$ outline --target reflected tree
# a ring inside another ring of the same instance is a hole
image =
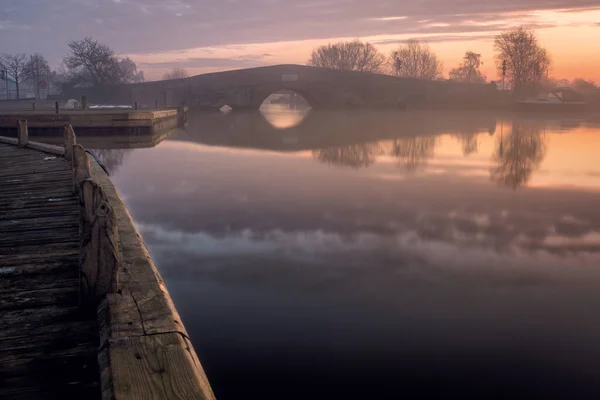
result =
[[[464,156],[469,156],[470,154],[477,153],[479,144],[478,139],[479,133],[475,132],[469,133],[462,133],[453,135],[461,144]]]
[[[124,162],[126,158],[130,155],[133,150],[131,149],[97,149],[92,151],[98,158],[98,159],[111,175],[117,172]]]
[[[390,155],[398,159],[400,165],[404,165],[407,171],[415,171],[420,167],[426,165],[429,158],[433,157],[436,141],[436,137],[415,137],[413,138],[401,138],[393,140]]]
[[[349,167],[357,169],[368,167],[375,163],[377,157],[383,153],[382,149],[378,143],[364,143],[345,146],[339,146],[313,150],[313,157],[318,160],[331,166]]]
[[[512,127],[512,131],[510,135],[504,137],[500,135],[493,158],[494,165],[490,171],[491,180],[500,185],[508,186],[516,189],[526,185],[530,178],[533,171],[539,167],[545,155],[546,148],[541,128],[531,126],[525,126],[520,122],[514,121]]]

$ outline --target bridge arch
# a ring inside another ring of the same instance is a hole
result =
[[[311,108],[316,109],[320,108],[320,103],[312,93],[307,90],[286,85],[277,86],[263,89],[257,97],[256,102],[259,109],[269,97],[280,92],[291,92],[296,94],[300,96],[308,103]]]

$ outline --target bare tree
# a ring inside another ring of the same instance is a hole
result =
[[[29,59],[28,55],[21,53],[16,54],[3,54],[0,60],[0,67],[6,71],[7,77],[11,79],[15,82],[16,90],[16,96],[18,100],[20,97],[20,85],[29,75],[28,63]]]
[[[520,27],[515,29],[503,32],[495,38],[496,62],[499,73],[505,75],[514,90],[520,90],[528,86],[539,84],[547,75],[551,65],[551,58],[547,51],[539,45],[534,32],[523,27]]]
[[[27,79],[31,80],[34,86],[37,90],[37,98],[41,97],[40,96],[40,88],[39,84],[42,76],[48,76],[50,72],[50,68],[48,63],[42,55],[38,54],[32,54],[27,63]]]
[[[417,40],[411,39],[400,45],[398,49],[392,52],[390,56],[390,62],[394,73],[400,76],[412,78],[432,80],[440,78],[443,71],[443,64],[437,57],[430,48],[428,44]]]
[[[348,42],[340,42],[321,46],[314,50],[308,63],[313,66],[346,71],[379,72],[385,63],[385,58],[371,43],[364,43],[358,40]]]
[[[182,68],[175,68],[170,71],[165,73],[163,76],[163,80],[181,79],[189,77],[188,71]]]
[[[472,83],[486,83],[486,77],[481,73],[480,68],[483,63],[481,60],[481,54],[468,51],[466,52],[462,63],[456,68],[452,69],[449,73],[449,78],[454,81]]]
[[[99,42],[87,36],[82,40],[69,42],[70,53],[63,60],[65,65],[68,70],[68,80],[72,83],[77,83],[94,86],[98,86],[111,85],[123,83],[133,83],[145,80],[142,71],[138,72],[135,63],[128,58],[119,58],[110,47]]]

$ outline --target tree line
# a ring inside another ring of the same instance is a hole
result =
[[[44,57],[39,54],[27,54],[23,53],[11,54],[4,53],[0,57],[0,77],[4,80],[11,80],[15,83],[16,97],[20,97],[21,84],[31,80],[37,87],[41,77],[51,77],[54,83],[83,86],[102,86],[126,83],[144,82],[144,75],[142,71],[138,71],[137,66],[129,57],[122,57],[116,54],[114,50],[92,38],[88,37],[83,39],[71,41],[68,45],[69,50],[67,55],[63,58],[63,63],[58,70],[52,70]]]
[[[443,64],[427,43],[419,40],[412,39],[404,42],[387,56],[381,53],[374,45],[357,40],[324,45],[314,49],[307,64],[313,66],[348,71],[386,73],[404,77],[431,80],[442,79]],[[495,54],[494,59],[498,75],[502,80],[502,85],[515,91],[537,90],[544,85],[546,89],[559,86],[570,86],[600,95],[600,89],[591,81],[577,79],[573,82],[557,81],[549,77],[552,61],[550,54],[539,42],[534,31],[524,27],[520,27],[497,34],[494,43]],[[481,71],[482,55],[468,50],[464,56],[462,63],[449,71],[449,80],[470,83],[485,83],[487,78]]]

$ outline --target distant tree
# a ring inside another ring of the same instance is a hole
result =
[[[578,78],[573,81],[572,85],[573,89],[583,94],[598,93],[596,92],[600,91],[600,87],[597,86],[594,81],[588,80],[582,78]]]
[[[454,81],[472,83],[486,83],[486,78],[479,69],[483,63],[481,60],[481,55],[470,51],[466,52],[462,63],[456,68],[452,69],[449,73],[449,78]]]
[[[438,59],[434,52],[430,48],[428,44],[417,40],[411,39],[400,45],[398,49],[392,52],[390,56],[390,63],[392,66],[392,71],[397,75],[412,78],[432,80],[440,78],[443,71],[443,64]]]
[[[33,82],[33,86],[37,89],[37,97],[40,98],[40,92],[39,81],[42,80],[42,77],[47,77],[50,73],[50,68],[48,63],[42,55],[38,54],[32,54],[29,59],[26,67],[27,71],[27,78]]]
[[[520,90],[528,86],[539,84],[548,73],[551,63],[551,58],[548,52],[539,44],[534,32],[523,27],[520,27],[515,29],[503,32],[495,37],[496,63],[500,76],[503,72],[504,65],[506,68],[506,77],[514,90]]]
[[[314,50],[308,63],[311,66],[347,71],[380,72],[385,62],[385,56],[380,53],[372,44],[357,40],[349,42],[340,42],[321,46]]]
[[[165,80],[180,79],[189,77],[188,73],[185,69],[181,68],[175,68],[170,71],[171,72],[166,72],[163,76],[163,80]]]
[[[0,69],[5,70],[8,78],[13,80],[15,82],[17,99],[20,98],[20,84],[29,77],[29,72],[28,65],[29,57],[25,54],[20,53],[16,54],[3,54],[0,58]]]
[[[144,80],[143,72],[137,70],[136,64],[130,58],[121,58],[115,54],[113,50],[108,46],[100,43],[89,37],[87,37],[82,40],[69,42],[69,53],[63,60],[68,72],[68,82],[94,86],[101,86],[125,83],[131,83],[140,82]]]

